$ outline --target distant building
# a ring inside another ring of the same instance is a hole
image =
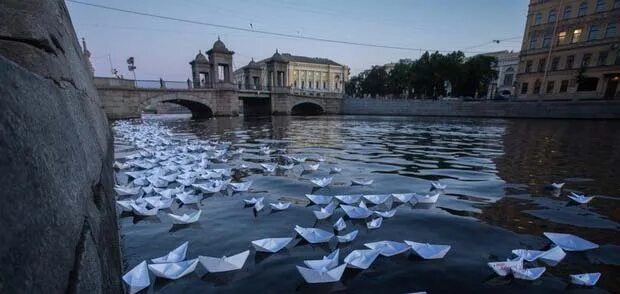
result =
[[[620,0],[530,0],[528,15],[520,56],[517,90],[517,96],[521,99],[607,99],[620,98],[620,37],[618,30],[620,19]]]
[[[348,79],[350,70],[346,65],[342,65],[326,58],[322,58],[299,56],[284,53],[280,54],[277,50],[272,57],[255,62],[253,58],[247,65],[237,69],[234,73],[235,82],[240,89],[269,89],[274,87],[289,88],[293,91],[343,93],[345,83]]]
[[[492,68],[497,71],[498,75],[496,80],[492,81],[489,85],[487,97],[490,99],[497,96],[508,97],[514,96],[515,92],[516,75],[518,71],[519,59],[519,53],[505,50],[504,51],[492,52],[483,54],[483,55],[495,57],[497,59],[497,63]]]
[[[413,60],[408,58],[404,59],[401,59],[397,62],[393,62],[385,64],[383,67],[388,74],[394,69],[396,65],[400,63],[409,64],[413,63]]]

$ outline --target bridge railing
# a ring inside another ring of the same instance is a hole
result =
[[[191,80],[183,81],[169,81],[161,79],[157,80],[136,80],[119,78],[109,77],[95,77],[94,80],[96,87],[118,88],[137,89],[135,88],[144,89],[192,89],[193,87]]]

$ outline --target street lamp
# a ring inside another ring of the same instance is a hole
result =
[[[134,57],[129,57],[126,61],[128,65],[128,70],[133,73],[134,78],[134,82],[136,79],[137,81],[135,72],[136,66],[134,64]]]

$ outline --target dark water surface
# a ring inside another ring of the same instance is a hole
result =
[[[147,291],[162,293],[285,293],[296,292],[401,293],[419,291],[431,293],[487,293],[620,292],[620,122],[607,121],[530,120],[364,117],[275,117],[259,119],[221,118],[205,121],[193,121],[175,118],[152,118],[175,132],[202,138],[219,138],[247,149],[241,158],[249,163],[270,161],[270,156],[257,154],[258,147],[266,144],[276,148],[286,148],[289,154],[305,154],[326,159],[315,173],[302,173],[299,167],[287,172],[267,175],[254,170],[243,177],[255,181],[250,192],[215,195],[204,199],[199,205],[203,212],[199,222],[185,227],[173,226],[162,211],[157,217],[135,219],[131,214],[120,218],[125,271],[145,260],[161,256],[187,240],[189,244],[188,257],[230,255],[249,249],[252,240],[270,237],[293,237],[293,226],[318,227],[331,231],[332,224],[345,213],[340,209],[329,219],[317,222],[311,211],[318,207],[293,205],[287,211],[272,213],[268,206],[256,215],[243,206],[242,199],[264,196],[267,204],[283,197],[305,199],[304,194],[312,193],[328,195],[361,193],[366,194],[428,192],[431,181],[440,180],[449,187],[433,206],[399,205],[395,218],[385,219],[380,229],[369,231],[363,222],[347,222],[347,230],[360,229],[357,239],[348,244],[311,245],[303,242],[273,255],[257,255],[252,252],[243,270],[222,274],[205,274],[200,264],[195,273],[175,281],[157,279]],[[364,243],[383,240],[413,241],[452,245],[451,251],[441,260],[422,260],[410,254],[379,258],[365,271],[347,269],[340,282],[320,285],[307,285],[295,267],[307,259],[317,259],[339,247],[341,259],[355,249],[364,249]],[[582,252],[567,252],[567,257],[557,266],[549,268],[536,282],[497,277],[486,262],[504,260],[517,248],[539,249],[548,248],[551,242],[541,234],[546,231],[572,233],[601,245],[598,249]],[[582,288],[570,285],[569,273],[602,272],[601,279],[595,288]],[[327,175],[331,166],[343,167],[343,172],[335,175],[332,185],[317,190],[307,179]],[[571,190],[598,196],[587,205],[572,205],[566,196]],[[554,181],[567,182],[561,196],[554,195],[543,186]],[[372,186],[351,186],[350,177],[365,177],[375,179]],[[188,208],[173,204],[172,211],[181,213]]]

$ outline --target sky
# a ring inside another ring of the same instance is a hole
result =
[[[381,45],[434,50],[463,50],[467,55],[502,50],[520,50],[529,0],[308,0],[166,0],[78,0],[117,8],[207,23],[302,36]],[[77,35],[86,39],[96,76],[111,76],[110,64],[126,77],[132,77],[127,70],[126,58],[134,56],[137,79],[185,80],[191,76],[190,62],[201,49],[203,53],[210,49],[219,36],[229,49],[234,51],[234,69],[244,66],[253,58],[257,60],[269,57],[277,50],[281,53],[328,58],[350,67],[352,75],[376,65],[380,65],[406,58],[417,59],[424,51],[366,47],[297,39],[174,21],[102,9],[66,1]],[[497,44],[491,41],[504,40]]]

